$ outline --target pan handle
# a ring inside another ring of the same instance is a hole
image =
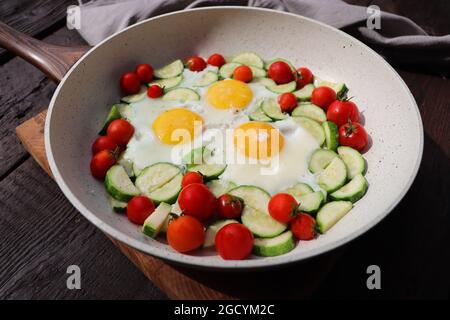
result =
[[[54,45],[43,42],[17,31],[0,21],[0,45],[8,50],[21,57],[35,66],[45,73],[50,78],[55,82],[59,82],[74,63],[85,53],[91,48],[88,46],[71,47]]]

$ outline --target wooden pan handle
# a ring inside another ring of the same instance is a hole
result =
[[[0,22],[0,45],[10,51],[26,60],[41,70],[50,78],[56,82],[59,82],[74,63],[85,53],[91,48],[88,46],[68,47],[49,44],[35,39],[15,30],[4,23]]]

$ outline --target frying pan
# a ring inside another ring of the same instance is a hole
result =
[[[352,37],[334,28],[301,16],[265,9],[241,7],[211,7],[170,13],[146,20],[130,27],[108,38],[88,51],[71,67],[70,67],[88,48],[63,48],[45,44],[17,33],[4,24],[0,25],[0,44],[31,61],[53,79],[60,82],[51,101],[45,125],[45,143],[48,160],[56,182],[69,200],[89,221],[111,236],[143,252],[177,263],[213,269],[239,269],[275,266],[303,260],[325,252],[342,245],[364,233],[385,217],[403,197],[411,185],[418,171],[423,151],[423,127],[416,103],[405,83],[386,61],[365,45]],[[92,178],[89,172],[90,146],[111,105],[119,100],[118,79],[124,71],[133,69],[137,63],[146,62],[158,67],[178,58],[194,54],[206,56],[216,51],[229,56],[244,51],[254,51],[266,58],[285,57],[298,66],[307,65],[318,75],[333,80],[345,81],[355,102],[361,107],[367,130],[372,140],[370,149],[365,154],[368,166],[366,177],[370,185],[367,195],[356,204],[353,210],[326,234],[313,241],[301,241],[296,249],[285,255],[268,258],[252,258],[241,261],[224,261],[213,252],[201,251],[188,255],[179,254],[165,244],[146,237],[122,215],[114,214],[108,204],[103,184]]]

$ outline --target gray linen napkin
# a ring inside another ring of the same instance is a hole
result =
[[[420,27],[408,18],[385,12],[380,13],[381,29],[372,29],[367,27],[368,12],[366,7],[351,5],[339,0],[93,0],[81,6],[80,12],[81,24],[80,34],[89,44],[93,45],[128,26],[144,19],[172,11],[199,7],[223,5],[234,5],[262,7],[294,13],[315,19],[345,31],[369,45],[393,63],[450,69],[450,35],[440,36],[430,36]]]

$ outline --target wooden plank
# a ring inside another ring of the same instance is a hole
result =
[[[199,271],[180,266],[175,266],[140,252],[114,239],[110,238],[117,247],[157,286],[172,299],[205,299],[268,298],[277,298],[281,297],[292,298],[302,298],[309,297],[318,285],[323,277],[333,265],[336,258],[336,253],[323,256],[310,262],[284,268],[282,272],[271,271],[265,271],[246,273],[239,273],[213,272],[205,270]],[[45,111],[17,127],[16,131],[24,146],[27,150],[48,173],[49,171],[42,135],[45,115]],[[295,285],[290,290],[282,290],[284,285],[288,280]],[[275,280],[269,284],[260,281],[269,277]],[[297,276],[300,271],[301,276]]]
[[[61,26],[66,16],[67,7],[72,4],[77,4],[77,0],[2,0],[0,3],[0,21],[4,22],[17,30],[33,36],[43,35],[50,30],[56,25]],[[0,62],[6,58],[7,52],[2,48],[0,48]]]
[[[17,57],[0,66],[0,165],[0,180],[18,165],[26,159],[27,155],[25,151],[21,146],[15,134],[15,127],[24,121],[43,110],[46,104],[47,106],[57,85],[48,79],[37,69],[21,59]],[[80,45],[84,44],[84,40],[80,37],[76,31],[71,31],[64,28],[47,37],[45,40],[53,43],[64,45]]]

